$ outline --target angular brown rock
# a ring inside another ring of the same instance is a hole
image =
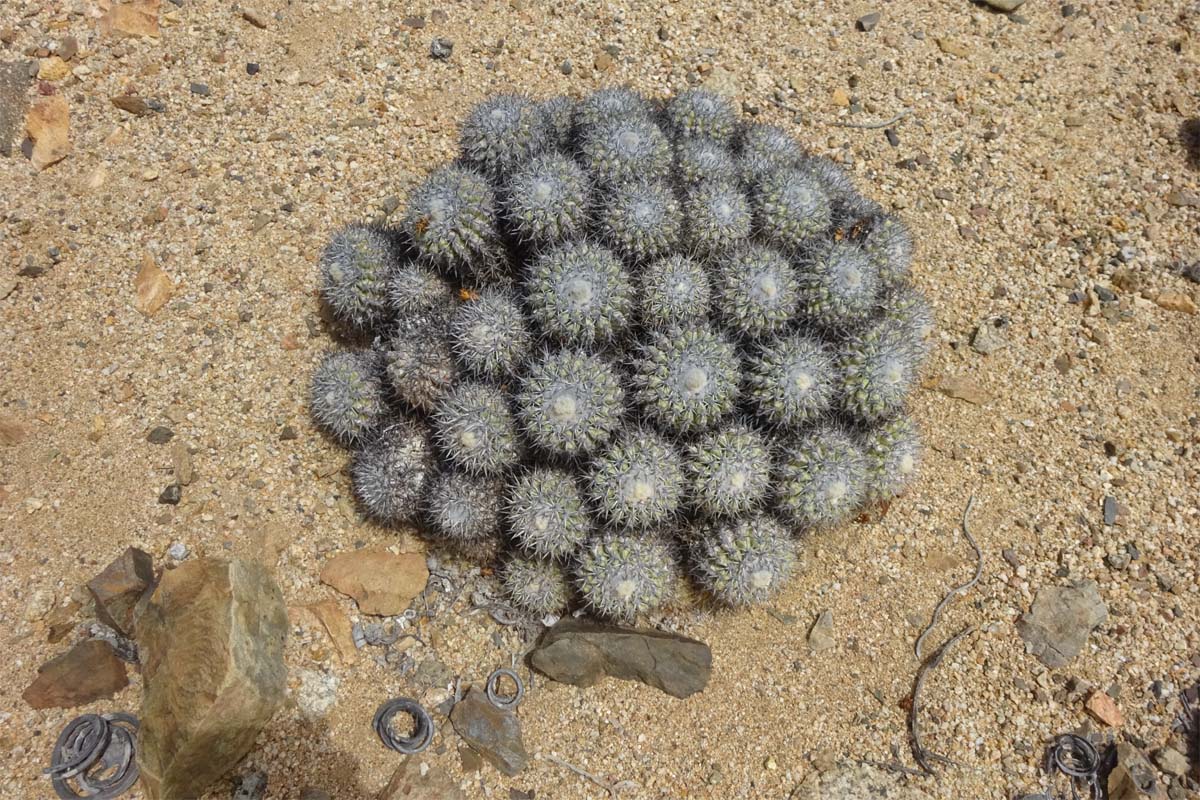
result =
[[[89,639],[78,644],[68,652],[45,663],[39,668],[37,677],[24,692],[22,697],[32,708],[41,709],[54,707],[71,708],[113,696],[128,685],[126,667],[109,644],[101,639]]]
[[[42,97],[31,106],[26,117],[26,132],[33,144],[30,156],[31,161],[37,169],[42,170],[66,157],[72,150],[69,134],[69,111],[66,99],[60,95],[53,95],[46,97]]]
[[[133,635],[136,618],[154,586],[154,574],[152,557],[143,551],[129,546],[123,553],[87,584],[90,593],[95,600],[97,617],[102,622],[127,637]]]
[[[201,558],[165,572],[137,626],[145,689],[141,715],[138,755],[143,789],[150,800],[199,796],[205,788],[240,761],[283,702],[287,680],[282,650],[287,633],[287,619],[281,591],[268,569],[256,562]]]
[[[361,613],[388,616],[402,613],[424,588],[428,579],[425,555],[418,553],[403,553],[398,555],[379,550],[361,550],[337,554],[327,561],[321,570],[320,581],[355,599]]]
[[[159,37],[159,12],[162,0],[130,0],[126,3],[121,0],[101,0],[100,6],[104,11],[99,20],[99,31],[103,36]]]
[[[145,316],[150,317],[157,313],[168,301],[173,293],[175,286],[168,274],[157,266],[152,256],[147,252],[143,257],[143,261],[135,280],[136,297],[134,303],[135,308]]]
[[[487,697],[485,690],[473,685],[465,697],[453,707],[449,719],[458,735],[486,760],[506,775],[513,776],[521,772],[526,765],[528,757],[523,744],[519,719],[510,711],[497,708]]]
[[[626,680],[638,680],[681,699],[705,689],[711,673],[711,650],[703,642],[677,635],[654,630],[624,628],[567,617],[562,619],[546,632],[529,656],[532,667],[554,680],[588,688],[605,676]]]

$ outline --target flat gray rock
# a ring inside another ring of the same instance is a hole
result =
[[[461,738],[485,759],[506,775],[515,776],[525,768],[528,758],[523,743],[519,719],[510,711],[499,709],[488,699],[484,690],[473,685],[465,697],[453,707],[450,716],[451,723]]]
[[[0,155],[7,157],[12,154],[14,141],[18,133],[23,130],[25,117],[28,106],[26,91],[30,83],[29,62],[25,61],[0,63]]]
[[[547,631],[529,657],[534,669],[554,680],[588,688],[605,677],[639,681],[679,698],[685,698],[704,689],[711,674],[711,649],[703,642],[677,635],[653,630],[625,628],[565,617]]]
[[[1039,590],[1030,611],[1017,622],[1017,630],[1026,643],[1027,650],[1049,667],[1056,668],[1065,666],[1081,652],[1092,630],[1107,620],[1107,608],[1101,597],[1096,582],[1088,580],[1068,586],[1048,586]]]
[[[824,774],[811,773],[790,797],[794,800],[929,800],[929,795],[910,785],[904,777],[867,765],[838,767]]]

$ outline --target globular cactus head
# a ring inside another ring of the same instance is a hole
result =
[[[867,461],[866,494],[867,503],[887,500],[901,493],[916,476],[919,464],[920,438],[916,427],[910,418],[904,415],[897,415],[864,432],[862,445]]]
[[[403,418],[391,421],[355,452],[350,468],[352,489],[361,506],[372,519],[390,524],[410,522],[417,518],[435,467],[432,448],[426,429],[414,422]]]
[[[521,550],[538,558],[563,560],[569,557],[589,535],[593,528],[592,521],[573,476],[565,470],[537,467],[513,479],[509,486],[505,514],[512,539]]]
[[[821,243],[805,254],[799,274],[802,313],[812,322],[826,329],[842,331],[855,328],[867,320],[876,307],[880,289],[879,273],[863,248],[848,240],[830,240]]]
[[[881,213],[870,218],[867,231],[861,244],[870,258],[885,285],[894,284],[905,280],[909,275],[913,250],[912,238],[906,226],[898,219],[891,214]]]
[[[766,174],[760,180],[752,198],[754,207],[756,228],[778,246],[793,251],[805,247],[811,239],[824,233],[832,224],[832,209],[829,198],[821,181],[810,172],[796,167]]]
[[[602,359],[577,350],[562,350],[546,354],[530,368],[517,395],[517,406],[524,433],[536,448],[551,455],[572,457],[590,454],[606,443],[620,424],[625,409],[624,391],[614,370]]]
[[[777,487],[779,510],[792,522],[805,528],[823,528],[833,526],[847,519],[861,503],[866,491],[867,461],[861,447],[850,435],[835,427],[821,426],[795,437],[782,447],[777,467]]]
[[[664,522],[678,510],[683,496],[684,480],[681,457],[666,439],[646,429],[629,429],[620,434],[608,450],[594,460],[590,468],[588,492],[594,506],[605,519],[618,526],[644,529]]]
[[[434,410],[432,421],[435,436],[438,444],[450,462],[463,470],[478,475],[499,475],[515,465],[520,458],[521,450],[516,427],[504,394],[498,388],[482,383],[466,381],[459,383],[448,392]]]
[[[665,114],[668,126],[678,138],[705,138],[721,143],[729,142],[737,130],[738,121],[736,110],[728,98],[718,93],[700,88],[693,88],[682,91],[666,103]]]
[[[515,374],[529,357],[532,345],[532,337],[520,308],[510,293],[500,289],[482,289],[460,304],[449,322],[449,335],[453,350],[459,361],[470,373],[483,378],[499,379]]]
[[[516,608],[539,619],[548,615],[561,613],[567,606],[570,596],[570,587],[567,574],[561,565],[553,561],[514,554],[506,558],[500,569],[501,585],[504,594]]]
[[[397,324],[393,334],[382,343],[381,351],[387,381],[395,397],[410,408],[423,413],[431,412],[454,383],[460,373],[445,333],[445,324],[416,324],[406,321]]]
[[[672,157],[670,144],[662,130],[651,119],[638,116],[612,118],[580,130],[579,160],[599,182],[606,185],[615,185],[629,180],[665,178],[670,166]]]
[[[821,184],[828,198],[835,204],[846,199],[859,197],[853,182],[848,174],[830,160],[826,158],[808,155],[801,159],[800,164],[803,170],[816,177]]]
[[[626,87],[616,86],[599,89],[581,100],[575,110],[575,126],[582,131],[613,120],[653,120],[655,113],[653,104],[636,92]]]
[[[608,343],[624,330],[628,323],[632,309],[632,285],[620,261],[609,249],[587,242],[566,243],[537,257],[531,266],[526,286],[527,300],[535,323],[544,334],[565,345],[592,348]]]
[[[691,561],[693,575],[701,587],[717,601],[728,606],[740,607],[763,602],[780,589],[791,575],[796,562],[795,545],[782,525],[769,515],[757,514],[747,517],[713,523],[702,528],[691,543]]]
[[[381,229],[371,225],[351,224],[334,233],[320,255],[321,296],[330,312],[340,325],[352,333],[367,331],[379,324],[388,316],[387,288],[390,275],[398,266],[395,250],[388,234]]]
[[[749,360],[747,370],[748,395],[756,412],[770,425],[794,429],[819,419],[832,410],[839,384],[834,357],[823,343],[802,334],[792,334],[765,342]]]
[[[436,170],[411,195],[404,219],[404,226],[422,260],[437,269],[463,277],[470,277],[482,270],[491,271],[497,261],[499,236],[496,226],[496,202],[492,188],[484,176],[467,168],[451,165]]]
[[[575,586],[589,610],[599,616],[622,622],[628,622],[663,605],[671,597],[678,574],[670,548],[661,538],[653,534],[638,533],[632,534],[607,533],[588,542],[577,556],[575,568]]]
[[[650,329],[658,330],[691,324],[704,320],[708,315],[711,297],[708,273],[702,263],[686,256],[676,254],[650,262],[640,272],[640,315],[642,324]]]
[[[747,244],[728,252],[716,262],[714,271],[715,283],[714,306],[725,327],[737,337],[755,339],[782,331],[795,319],[800,298],[797,278],[793,267],[783,255],[773,249],[755,244]]]
[[[742,174],[737,161],[731,151],[724,145],[710,139],[679,139],[674,143],[675,155],[674,173],[676,178],[685,186],[709,180],[726,182],[740,180]]]
[[[733,425],[703,436],[688,445],[685,452],[685,464],[690,496],[695,507],[701,514],[718,517],[731,517],[749,513],[763,502],[770,490],[771,456],[766,438],[758,431],[744,425]]]
[[[740,380],[740,364],[736,349],[729,341],[707,327],[697,326],[650,333],[645,343],[639,348],[634,364],[633,384],[635,388],[634,398],[642,407],[644,416],[670,432],[687,433],[707,429],[732,412],[738,399]]]
[[[514,173],[505,189],[503,204],[506,222],[513,233],[520,241],[541,247],[582,236],[588,223],[590,182],[585,172],[570,157],[557,153],[549,153],[532,160]]]
[[[757,123],[744,125],[741,135],[739,162],[743,180],[753,186],[758,184],[765,176],[798,166],[803,160],[806,154],[796,141],[783,129],[772,125]]]
[[[312,375],[310,390],[310,410],[316,424],[344,446],[352,446],[366,439],[374,430],[385,411],[380,362],[377,353],[369,351],[336,351],[326,354]]]
[[[456,545],[469,545],[492,536],[498,532],[501,520],[503,497],[503,483],[496,479],[478,477],[459,472],[446,472],[433,479],[425,498],[425,512],[431,527],[439,536]]]
[[[687,240],[693,250],[699,253],[719,253],[744,241],[751,235],[752,215],[749,202],[744,192],[736,183],[723,181],[704,181],[689,190],[686,195],[684,205],[684,218],[686,222]]]
[[[461,126],[460,143],[463,159],[496,181],[551,146],[551,131],[541,106],[530,98],[519,94],[498,94],[489,97],[476,105]]]
[[[599,235],[608,246],[628,260],[637,262],[655,257],[673,248],[680,239],[682,227],[681,207],[671,187],[663,181],[649,180],[630,180],[606,192],[600,206],[597,224]]]
[[[878,422],[897,413],[903,409],[907,397],[917,381],[921,350],[904,328],[886,319],[875,323],[849,338],[844,344],[839,355],[839,367],[842,377],[842,397],[845,410],[854,417],[869,423]]]
[[[386,289],[388,306],[402,325],[416,317],[431,321],[446,321],[455,307],[453,288],[444,278],[425,266],[415,263],[406,263],[396,268],[389,277]]]
[[[933,311],[923,293],[908,283],[900,282],[886,288],[881,298],[880,307],[883,317],[905,331],[905,336],[923,351],[928,347],[928,339],[935,327]]]
[[[576,107],[575,100],[562,94],[543,101],[538,104],[546,121],[551,146],[566,152],[570,147],[572,141]]]

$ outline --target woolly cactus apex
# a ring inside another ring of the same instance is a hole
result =
[[[752,216],[749,202],[744,192],[734,182],[704,181],[687,193],[684,208],[689,242],[694,250],[704,253],[719,252],[739,243],[748,238],[751,231]]]
[[[563,94],[538,103],[546,122],[552,147],[565,152],[570,148],[576,110],[576,102]]]
[[[561,470],[538,467],[516,478],[509,487],[506,515],[513,539],[523,551],[545,559],[564,559],[572,554],[591,532],[592,523],[579,490],[571,474]]]
[[[786,530],[772,517],[759,514],[748,518],[718,523],[707,528],[693,543],[691,550],[695,578],[702,588],[720,602],[730,606],[740,607],[765,601],[781,587],[791,575],[795,564],[795,547]]]
[[[412,193],[404,220],[404,225],[422,259],[436,268],[464,275],[473,274],[480,264],[493,265],[497,258],[498,234],[495,225],[495,200],[492,189],[484,177],[469,169],[452,165],[438,169]]]
[[[582,242],[565,244],[540,256],[531,266],[527,287],[527,298],[535,323],[546,334],[564,344],[589,348],[609,342],[627,326],[632,307],[632,287],[621,263],[611,251],[592,243]]]
[[[411,521],[417,517],[422,499],[434,469],[433,451],[425,428],[410,420],[399,419],[381,429],[376,436],[365,443],[354,455],[350,468],[353,493],[368,515],[377,520],[390,523]]]
[[[454,352],[463,367],[481,377],[498,379],[515,373],[529,356],[533,339],[526,325],[522,311],[510,294],[499,289],[483,289],[459,306],[449,323],[449,332]]]
[[[734,346],[707,327],[692,327],[651,333],[648,342],[641,346],[634,364],[635,399],[641,404],[646,417],[670,431],[686,433],[706,429],[733,411],[738,396],[740,377],[740,363]]]
[[[539,104],[524,95],[514,94],[498,94],[489,97],[475,106],[461,126],[460,145],[464,160],[494,179],[500,178],[548,148],[551,142],[551,130]]]
[[[425,317],[417,316],[400,322],[392,336],[383,346],[383,359],[387,379],[395,396],[415,410],[426,413],[430,412],[452,386],[459,372],[449,344],[444,334],[444,323],[431,325]]]
[[[878,271],[882,280],[887,285],[905,280],[909,274],[913,249],[912,238],[906,226],[897,218],[889,214],[881,214],[871,218],[868,230],[863,240],[863,247]]]
[[[796,428],[819,418],[831,410],[838,386],[834,358],[822,343],[800,334],[793,334],[764,344],[757,354],[749,361],[747,373],[748,393],[754,407],[766,421],[774,425]]]
[[[815,323],[829,330],[844,330],[854,328],[867,320],[877,304],[880,288],[879,273],[863,249],[851,241],[830,240],[822,243],[806,254],[799,275],[802,313]]]
[[[772,125],[752,123],[746,125],[742,130],[739,162],[743,179],[751,185],[756,185],[764,176],[797,166],[801,163],[806,154],[796,141],[781,128]]]
[[[863,448],[867,459],[866,500],[872,502],[887,500],[897,495],[915,478],[918,467],[920,451],[920,439],[915,425],[908,416],[901,415],[892,418],[866,431],[863,437]]]
[[[780,510],[792,521],[802,526],[816,528],[833,526],[845,520],[861,502],[866,489],[867,461],[859,445],[845,432],[833,427],[820,427],[796,438],[784,447],[779,465],[777,486]]]
[[[327,354],[313,373],[310,390],[310,409],[315,423],[344,446],[352,446],[366,438],[375,428],[385,409],[378,356],[372,351],[334,351]]]
[[[793,268],[781,254],[769,248],[748,244],[729,252],[717,263],[715,278],[715,307],[727,328],[737,335],[750,338],[755,338],[781,331],[794,319],[799,303],[798,283]]]
[[[860,198],[853,182],[847,173],[829,159],[822,157],[807,155],[800,160],[800,167],[816,177],[831,200],[840,200],[844,198]]]
[[[699,262],[682,255],[672,255],[652,262],[643,269],[640,276],[641,300],[640,310],[642,323],[653,330],[692,323],[704,319],[708,313],[711,293],[707,273]]]
[[[869,326],[844,344],[838,360],[843,382],[842,393],[845,411],[869,423],[891,416],[903,409],[906,398],[916,382],[921,352],[905,329],[886,319]]]
[[[688,139],[675,140],[675,176],[685,185],[694,184],[704,180],[727,181],[740,180],[741,174],[738,164],[730,150],[722,144],[709,139]]]
[[[570,589],[566,573],[560,565],[552,561],[513,555],[505,560],[500,570],[502,591],[515,607],[539,619],[548,615],[561,613],[566,607],[569,600]]]
[[[505,193],[504,208],[505,217],[514,235],[522,241],[541,246],[581,237],[588,223],[588,199],[590,188],[588,179],[583,169],[567,156],[555,152],[536,158],[514,173]]]
[[[769,239],[784,248],[795,249],[805,246],[808,240],[825,232],[832,224],[832,211],[829,198],[821,181],[810,173],[802,169],[785,169],[762,177],[754,194],[755,221],[758,229]]]
[[[679,93],[666,104],[665,113],[669,127],[678,137],[705,138],[723,143],[730,141],[737,128],[737,113],[731,102],[725,96],[706,89],[694,88]]]
[[[620,436],[609,449],[594,462],[591,469],[589,493],[594,505],[604,517],[617,525],[634,528],[644,528],[663,522],[678,509],[683,491],[684,480],[680,456],[666,439],[648,430],[632,429]]]
[[[335,319],[352,332],[369,330],[381,322],[387,315],[387,287],[390,274],[398,265],[393,246],[385,232],[373,226],[354,224],[345,227],[333,234],[320,256],[321,296]]]
[[[426,511],[430,525],[441,537],[460,545],[473,543],[496,534],[499,530],[503,498],[503,484],[499,480],[475,477],[464,473],[451,472],[440,475],[432,483],[425,499]]]
[[[598,221],[599,234],[611,248],[629,260],[640,261],[660,255],[673,247],[679,241],[682,225],[681,207],[671,188],[664,181],[642,180],[624,183],[607,193],[602,203]]]
[[[935,323],[932,309],[923,293],[908,283],[897,283],[886,289],[880,304],[883,316],[908,333],[906,337],[923,351],[928,347],[927,340],[933,331]]]
[[[655,115],[655,110],[651,102],[633,90],[621,86],[602,88],[582,99],[576,107],[575,116],[576,127],[586,129],[614,120],[642,120],[651,121]]]
[[[433,427],[438,444],[452,463],[473,474],[494,475],[502,473],[518,461],[520,450],[516,429],[504,395],[499,389],[481,383],[463,382],[451,389],[436,408],[433,415]]]
[[[736,425],[729,428],[711,433],[686,447],[685,464],[691,496],[697,509],[707,515],[726,517],[744,514],[757,507],[767,494],[770,483],[770,455],[765,437],[751,428]]]
[[[576,585],[584,602],[598,616],[628,622],[661,606],[670,597],[677,574],[669,547],[662,539],[654,535],[609,533],[592,540],[578,555],[575,571]]]
[[[547,354],[529,369],[517,398],[519,413],[525,434],[536,447],[550,454],[572,456],[589,454],[608,441],[620,423],[624,408],[624,392],[614,371],[601,359],[578,351],[565,350]]]
[[[446,280],[427,268],[415,263],[407,263],[393,271],[387,283],[387,298],[390,309],[402,320],[417,316],[423,316],[427,319],[443,321],[449,318],[455,304],[452,287]]]
[[[614,118],[582,130],[578,154],[581,162],[597,180],[610,185],[632,180],[661,178],[666,176],[671,163],[671,148],[665,135],[654,122],[647,118],[634,117]]]

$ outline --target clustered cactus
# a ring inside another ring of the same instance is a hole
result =
[[[915,474],[920,448],[917,430],[905,410],[933,325],[932,311],[909,278],[913,241],[901,221],[858,193],[848,175],[829,161],[809,154],[782,128],[742,120],[722,95],[691,88],[660,104],[619,86],[579,100],[500,94],[480,102],[461,126],[459,160],[436,170],[413,192],[398,227],[354,223],[335,233],[320,256],[320,291],[329,315],[351,346],[328,353],[313,372],[310,403],[315,423],[354,453],[350,472],[355,495],[367,516],[384,524],[416,524],[435,539],[469,553],[497,554],[500,583],[514,605],[539,618],[577,605],[603,617],[627,621],[667,603],[685,577],[718,604],[735,607],[764,601],[789,579],[802,536],[837,525],[902,491]]]

